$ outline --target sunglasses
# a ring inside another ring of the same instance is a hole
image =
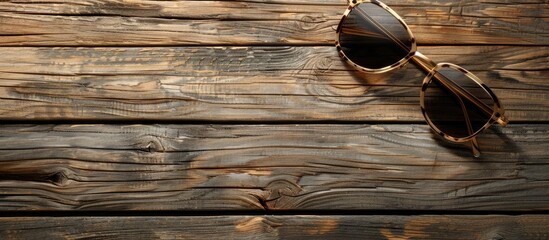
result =
[[[349,6],[338,26],[336,46],[341,57],[347,62],[359,70],[368,73],[384,73],[401,67],[411,60],[428,74],[423,80],[420,96],[420,102],[422,113],[432,130],[447,140],[454,142],[469,142],[474,156],[479,158],[480,152],[476,136],[496,122],[502,126],[507,125],[508,121],[504,115],[504,109],[495,94],[477,77],[465,69],[450,63],[441,63],[437,64],[416,50],[416,42],[412,33],[401,17],[386,5],[376,0],[349,0]]]

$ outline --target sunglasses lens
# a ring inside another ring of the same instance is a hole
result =
[[[372,69],[378,69],[391,66],[406,57],[412,50],[413,40],[406,27],[391,13],[379,5],[372,3],[362,3],[355,6],[350,12],[347,17],[343,19],[340,26],[339,41],[342,50],[346,57],[356,64],[362,67]]]
[[[456,138],[462,138],[469,137],[481,130],[492,118],[495,106],[495,101],[487,91],[478,83],[461,71],[453,67],[447,66],[437,71],[429,80],[430,81],[425,90],[423,100],[426,117],[431,121],[434,126],[447,135]],[[462,93],[460,94],[457,89],[468,92],[467,97]]]

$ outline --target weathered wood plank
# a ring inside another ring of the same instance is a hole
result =
[[[137,45],[195,45],[208,44],[239,45],[262,44],[277,45],[300,44],[333,44],[335,35],[334,31],[345,8],[345,1],[341,0],[317,1],[313,3],[305,1],[131,1],[107,0],[49,1],[16,1],[0,2],[0,46],[89,46],[116,45],[120,46]],[[403,1],[391,0],[386,3],[391,5],[410,25],[420,44],[547,44],[549,40],[548,18],[549,14],[549,4],[545,1],[476,1],[472,2],[454,1],[421,1],[411,0]]]
[[[0,119],[8,120],[31,119],[65,120],[70,119],[106,120],[111,119],[187,120],[286,121],[345,120],[386,120],[423,121],[419,108],[419,92],[424,73],[411,64],[407,68],[385,76],[363,76],[343,63],[333,47],[192,47],[170,48],[23,48],[0,48]],[[493,88],[503,102],[511,121],[549,121],[549,47],[489,46],[446,46],[442,47],[423,47],[419,49],[437,62],[453,62],[471,70]]]
[[[549,146],[549,125],[512,125],[506,128],[489,130],[478,139],[484,155],[476,160],[467,147],[438,140],[425,125],[316,125],[28,125],[5,125],[0,130],[0,210],[225,210],[386,209],[415,210],[501,210],[510,211],[547,210],[549,205],[549,165],[547,150]]]
[[[163,239],[202,239],[206,238],[221,239],[385,239],[467,239],[547,239],[549,235],[549,216],[542,215],[503,216],[499,215],[481,216],[455,216],[451,215],[439,216],[382,216],[376,215],[368,216],[268,216],[194,216],[172,217],[72,217],[68,218],[38,217],[0,218],[0,239],[22,239],[26,240],[41,239]]]

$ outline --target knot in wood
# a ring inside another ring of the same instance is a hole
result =
[[[293,182],[286,180],[277,180],[268,184],[266,188],[269,192],[269,196],[267,197],[267,201],[275,201],[275,205],[288,205],[285,203],[288,199],[285,197],[292,198],[298,195],[303,189],[297,184]]]
[[[63,186],[67,184],[69,178],[67,176],[65,172],[61,171],[48,175],[46,179],[48,181],[55,185],[59,186]]]
[[[165,149],[163,145],[160,140],[156,137],[152,137],[152,139],[150,138],[145,138],[141,140],[140,139],[140,143],[138,143],[138,150],[149,153],[152,153],[160,151],[164,151]]]
[[[329,56],[323,55],[317,57],[315,62],[314,63],[314,68],[315,74],[323,74],[329,71],[332,67],[334,63],[334,59]]]
[[[306,86],[306,90],[308,94],[316,98],[321,102],[326,102],[344,105],[361,104],[371,100],[373,98],[367,97],[367,93],[371,87],[364,83],[360,77],[343,81],[338,77],[334,77],[334,74],[338,75],[338,69],[342,67],[333,65],[341,60],[331,51],[318,54],[313,58],[308,59],[302,70],[299,72],[302,74],[310,74],[311,76],[307,85]]]
[[[299,29],[304,30],[312,30],[318,27],[320,22],[319,19],[309,15],[305,16],[303,16],[299,22],[298,20]]]

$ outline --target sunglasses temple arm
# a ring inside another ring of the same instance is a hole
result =
[[[470,142],[471,145],[471,149],[473,153],[474,157],[480,157],[481,154],[480,149],[478,143],[476,139],[476,137],[473,137]]]
[[[465,120],[469,134],[473,136],[474,132],[469,115],[466,107],[463,101],[460,97],[456,95],[457,99],[459,100]],[[475,136],[470,141],[472,153],[473,153],[474,157],[480,157],[480,148]]]
[[[452,81],[443,81],[435,75],[439,82],[449,89],[468,99],[484,111],[489,115],[493,115],[492,114],[494,110],[478,99],[470,94],[465,90],[458,86],[452,86],[455,84],[448,84]],[[426,72],[430,73],[436,68],[437,64],[419,52],[415,52],[415,56],[411,59],[421,68]],[[502,119],[496,119],[500,125],[505,126],[506,124],[506,118]]]
[[[469,135],[473,135],[475,133],[474,132],[468,112],[466,107],[465,104],[462,99],[456,92],[452,92],[460,104],[463,114],[464,119],[466,123]],[[470,143],[471,149],[474,156],[475,157],[480,157],[480,150],[476,137],[474,137],[469,141]]]

